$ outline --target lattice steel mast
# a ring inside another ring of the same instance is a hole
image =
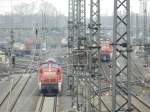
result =
[[[74,0],[69,0],[69,4],[68,13],[68,48],[73,48],[74,44],[73,46],[74,42],[73,44],[74,40]]]
[[[145,45],[144,50],[144,54],[145,58],[144,56],[145,60],[145,64],[147,67],[149,63],[148,58],[149,47],[146,45],[150,44],[148,42],[148,33],[147,20],[147,0],[143,0],[142,2],[143,8],[143,28],[144,26],[143,30],[144,28],[143,35],[144,40],[143,44]]]
[[[147,0],[143,0],[143,11],[144,21],[143,19],[144,32],[143,31],[144,35],[144,43],[146,43],[148,39],[147,36]]]
[[[100,0],[91,0],[90,9],[90,26],[89,24],[90,32],[90,38],[96,41],[97,41],[100,36]]]
[[[84,49],[85,48],[86,34],[86,0],[77,0],[78,2],[78,9],[77,7],[78,11],[78,14],[77,12],[78,18],[78,25],[77,23],[78,27],[77,31],[78,45],[78,49]]]
[[[76,106],[78,111],[83,110],[83,109],[80,104],[81,104],[81,98],[79,94],[79,87],[81,87],[80,77],[81,75],[83,76],[85,71],[82,69],[86,67],[85,66],[84,62],[81,62],[85,59],[83,59],[85,51],[83,50],[85,50],[86,32],[86,1],[84,0],[70,0],[69,3],[69,12],[68,29],[69,29],[68,32],[69,35],[68,36],[69,41],[68,42],[68,47],[72,49],[70,52],[71,56],[69,56],[71,60],[71,64],[73,65],[72,71],[72,75],[69,80],[73,82],[74,82],[71,86],[72,89],[71,90],[73,98],[72,99],[72,106]]]
[[[90,47],[89,66],[89,73],[91,76],[92,77],[88,80],[90,81],[89,84],[89,104],[88,111],[91,112],[101,112],[101,76],[102,78],[101,74],[100,55],[99,38],[100,40],[100,0],[91,0],[90,3],[90,23],[88,27],[89,27],[90,31],[89,43]],[[95,91],[93,88],[95,85],[98,89],[98,90],[97,94],[92,94],[96,92]]]
[[[76,17],[77,19],[76,26],[77,24],[76,29],[77,45],[77,50],[76,48],[73,52],[73,54],[77,56],[74,57],[75,70],[76,82],[77,83],[76,86],[76,90],[77,98],[76,96],[77,100],[76,98],[77,106],[77,110],[79,111],[83,111],[83,98],[81,97],[83,93],[82,92],[81,90],[82,86],[82,82],[81,84],[83,78],[78,78],[81,77],[79,76],[84,77],[85,73],[85,69],[87,65],[86,63],[86,59],[87,59],[85,46],[86,40],[86,0],[76,0],[75,11],[76,9]]]
[[[130,34],[130,0],[114,0],[114,10],[113,35],[113,46],[114,44],[113,51],[113,58],[112,83],[112,112],[125,111],[131,111],[131,83],[130,85],[131,77],[131,55]],[[121,97],[127,97],[127,101],[126,101],[121,104],[118,100]],[[122,10],[125,12],[124,15],[119,14],[119,11]],[[120,26],[122,27],[123,25],[123,31],[121,31],[119,30]],[[123,62],[125,63],[120,63]],[[120,69],[117,69],[118,68]]]
[[[138,41],[139,37],[139,30],[140,32],[139,27],[139,16],[140,15],[136,14],[136,41]]]
[[[68,85],[68,90],[70,90],[70,93],[69,93],[72,97],[72,107],[74,104],[74,93],[75,95],[74,90],[74,76],[73,61],[73,57],[69,55],[73,54],[72,53],[73,48],[74,50],[75,45],[74,41],[75,41],[74,31],[75,27],[74,29],[75,23],[74,24],[75,19],[75,15],[74,14],[75,8],[74,4],[75,0],[69,0],[69,4],[67,5],[69,5],[68,10],[68,52],[67,65],[67,69]]]

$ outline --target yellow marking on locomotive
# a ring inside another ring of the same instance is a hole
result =
[[[49,71],[44,73],[46,74],[46,75],[50,77],[51,77],[55,76],[55,72]]]

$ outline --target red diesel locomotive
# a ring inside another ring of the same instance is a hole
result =
[[[39,90],[44,94],[57,94],[61,93],[62,89],[62,68],[54,61],[52,60],[50,60],[46,62],[40,64],[38,75],[38,80]]]
[[[101,45],[101,57],[100,57],[102,62],[109,62],[111,60],[113,48],[112,49],[111,41],[107,40],[108,41],[102,41],[100,47]]]

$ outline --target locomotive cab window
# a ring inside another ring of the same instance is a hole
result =
[[[46,63],[44,64],[42,64],[42,66],[44,69],[48,69],[49,65]]]
[[[58,64],[54,63],[51,65],[53,68],[58,68],[59,67]]]

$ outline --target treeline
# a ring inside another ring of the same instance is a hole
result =
[[[41,3],[37,5],[35,2],[29,3],[31,4],[24,3],[17,5],[13,7],[13,14],[12,14],[9,12],[5,14],[1,14],[0,17],[0,38],[4,38],[4,36],[6,40],[9,39],[10,35],[10,28],[13,27],[14,29],[14,35],[16,40],[23,39],[27,37],[31,37],[35,36],[34,28],[43,28],[44,27],[46,31],[45,31],[46,36],[48,36],[58,34],[58,35],[64,33],[64,27],[66,27],[67,23],[67,17],[57,11],[56,7],[54,7],[51,3],[44,1],[46,2],[41,2]],[[42,34],[42,31],[39,31],[39,36],[43,35]],[[39,29],[41,30],[43,29]]]

